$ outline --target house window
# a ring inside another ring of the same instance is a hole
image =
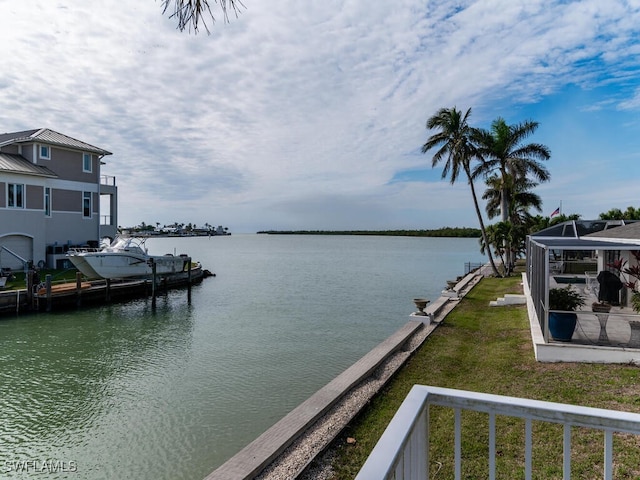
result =
[[[51,190],[49,187],[45,187],[44,200],[44,206],[45,216],[47,217],[51,217]]]
[[[91,192],[83,192],[83,217],[88,218],[92,217],[91,216],[91,202],[92,196]]]
[[[8,194],[7,203],[8,207],[17,208],[24,208],[24,184],[8,184],[8,188],[7,192]]]
[[[91,173],[92,171],[92,155],[88,153],[84,153],[83,156],[83,172]]]
[[[50,150],[49,146],[45,145],[40,145],[39,152],[40,150],[40,158],[43,159],[49,160],[51,158],[50,155]]]

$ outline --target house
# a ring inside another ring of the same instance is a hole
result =
[[[529,236],[527,240],[527,264],[524,279],[525,292],[529,298],[529,313],[534,350],[539,361],[569,361],[611,363],[640,363],[640,316],[630,307],[630,291],[623,284],[631,279],[613,267],[619,261],[631,267],[637,262],[631,252],[640,250],[640,221],[585,221],[577,220],[557,225]],[[556,342],[549,331],[549,289],[568,286],[584,297],[585,305],[577,311],[577,325],[570,342]],[[598,313],[593,304],[604,299],[613,306],[609,313]],[[620,280],[614,292],[602,280],[613,276]],[[603,288],[614,297],[602,298]]]
[[[70,246],[85,245],[96,245],[101,238],[115,236],[117,228],[117,189],[114,178],[101,174],[102,159],[111,152],[49,129],[44,128],[17,132],[0,134],[0,268],[22,269],[29,262],[42,267],[61,268],[65,263],[65,254]],[[107,212],[101,212],[101,204]]]

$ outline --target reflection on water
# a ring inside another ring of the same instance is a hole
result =
[[[34,315],[14,320],[0,320],[0,380],[3,390],[0,402],[2,416],[0,456],[0,469],[6,460],[58,459],[77,462],[78,469],[102,470],[99,457],[88,454],[98,435],[107,435],[106,442],[117,444],[131,435],[131,426],[136,425],[141,442],[155,421],[146,421],[162,415],[165,407],[148,389],[160,388],[177,377],[188,362],[193,327],[191,309],[186,303],[166,297],[160,300],[154,313],[148,300],[63,314]]]
[[[464,261],[481,261],[476,240],[462,240],[350,237],[279,237],[243,236],[184,239],[154,239],[148,243],[151,253],[189,253],[218,275],[193,288],[191,305],[185,291],[174,291],[158,299],[154,310],[149,299],[77,311],[0,319],[0,477],[19,477],[12,462],[50,460],[75,463],[78,471],[71,478],[200,479],[406,322],[414,296],[436,297],[447,279],[462,273]],[[66,478],[72,474],[59,471],[45,478]]]

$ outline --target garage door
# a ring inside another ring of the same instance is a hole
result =
[[[13,254],[6,250],[7,249],[22,258],[28,261],[32,261],[33,243],[33,239],[29,237],[18,235],[10,235],[6,236],[0,237],[0,267],[5,268],[10,268],[14,270],[23,270],[23,262]]]

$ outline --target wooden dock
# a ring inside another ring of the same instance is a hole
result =
[[[82,281],[79,272],[75,282],[52,283],[50,278],[43,283],[36,286],[31,286],[25,289],[0,292],[0,313],[18,313],[56,310],[120,302],[137,298],[151,297],[154,302],[157,294],[171,289],[187,287],[189,299],[192,285],[200,283],[207,276],[213,275],[199,266],[188,271],[166,276],[158,276],[155,282],[151,279],[133,279]]]

